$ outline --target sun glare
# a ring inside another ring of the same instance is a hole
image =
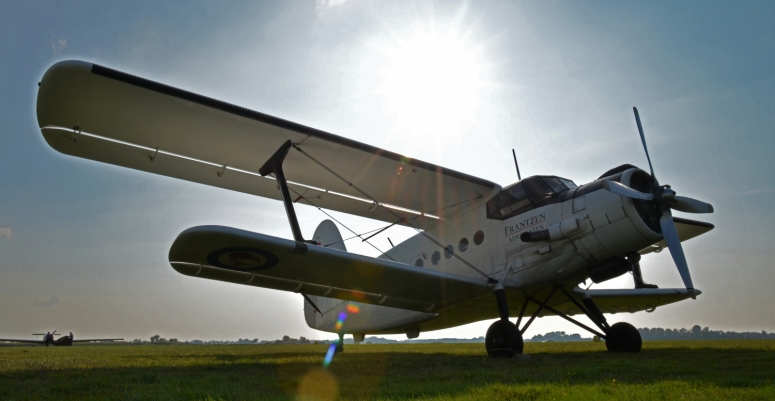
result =
[[[460,38],[454,30],[443,35],[432,30],[417,32],[408,38],[404,38],[393,45],[382,49],[388,60],[386,67],[380,71],[383,78],[379,93],[383,96],[385,110],[395,121],[395,133],[403,136],[409,133],[413,142],[434,142],[438,146],[441,139],[458,143],[462,132],[466,125],[475,122],[475,113],[480,103],[479,92],[482,85],[480,74],[482,69],[477,52],[468,47],[465,38]]]

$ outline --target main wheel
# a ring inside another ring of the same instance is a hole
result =
[[[641,351],[642,345],[642,339],[637,329],[629,323],[620,322],[611,326],[612,335],[607,335],[605,341],[607,350],[613,352],[620,352],[637,353]]]
[[[522,336],[515,324],[509,321],[498,320],[491,325],[486,333],[485,344],[487,352],[490,357],[505,357],[509,358],[518,354],[522,354],[524,345]]]
[[[336,342],[335,352],[340,353],[344,351],[344,343],[343,339],[340,339],[340,340]]]

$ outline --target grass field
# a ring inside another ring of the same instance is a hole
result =
[[[137,346],[0,347],[0,400],[114,399],[123,400],[155,399],[239,400],[244,399],[303,399],[382,400],[420,399],[437,400],[479,399],[502,400],[547,400],[562,399],[585,400],[722,399],[775,400],[775,341],[723,341],[680,341],[646,342],[641,354],[613,354],[605,352],[603,343],[526,343],[525,350],[530,359],[494,360],[486,357],[483,344],[348,345],[345,352],[336,355],[329,369],[322,368],[326,345]]]

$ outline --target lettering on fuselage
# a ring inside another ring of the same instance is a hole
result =
[[[518,222],[510,226],[504,227],[505,233],[505,237],[508,237],[508,243],[512,243],[519,240],[519,235],[523,232],[533,232],[546,229],[544,223],[546,220],[546,212],[544,212]]]

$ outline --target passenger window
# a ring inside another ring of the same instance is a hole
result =
[[[440,260],[440,254],[438,251],[434,251],[434,252],[431,257],[431,260],[434,265],[437,265]]]
[[[447,259],[451,258],[454,252],[454,249],[452,245],[448,245],[445,249],[444,251],[444,255],[446,259]]]
[[[473,238],[474,242],[475,245],[479,245],[483,243],[484,238],[484,234],[483,231],[479,230],[475,233],[475,234]]]
[[[414,265],[417,267],[423,267],[424,263],[422,258],[421,257],[417,259]]]
[[[465,252],[468,248],[469,243],[467,239],[468,238],[462,238],[459,243],[458,246],[458,250],[461,252]]]

